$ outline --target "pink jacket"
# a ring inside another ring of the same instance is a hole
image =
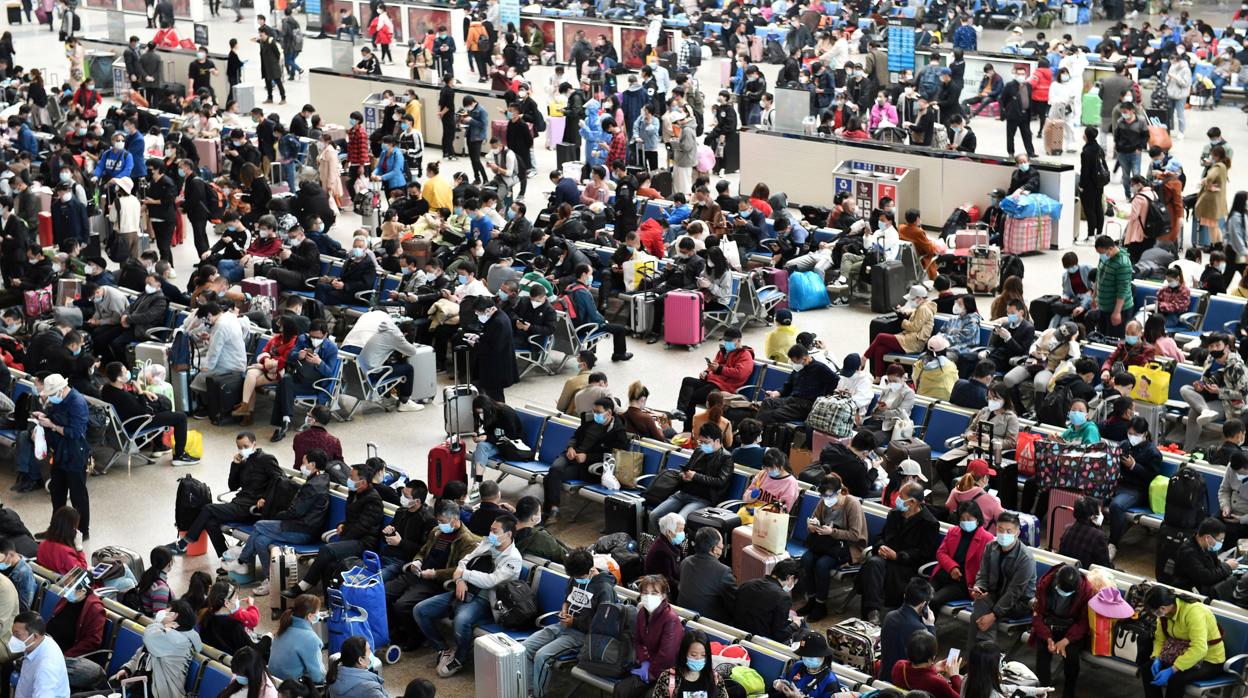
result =
[[[887,102],[882,106],[876,102],[871,108],[869,118],[869,129],[873,131],[878,128],[882,121],[887,121],[895,125],[900,125],[900,121],[896,107],[892,104]]]
[[[950,492],[946,502],[947,509],[952,513],[962,502],[974,500],[980,509],[985,523],[985,528],[991,533],[995,533],[995,522],[997,518],[1004,510],[998,498],[978,486],[974,486],[967,490],[960,491],[956,488]]]

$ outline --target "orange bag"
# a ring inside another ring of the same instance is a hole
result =
[[[1034,443],[1043,439],[1043,434],[1029,431],[1020,431],[1017,438],[1016,459],[1020,475],[1029,477],[1034,476],[1036,467]]]
[[[1100,615],[1090,608],[1088,610],[1090,631],[1091,635],[1090,650],[1094,656],[1113,656],[1114,652],[1115,624],[1115,619]]]

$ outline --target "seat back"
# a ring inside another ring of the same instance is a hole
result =
[[[949,404],[940,403],[933,408],[926,427],[923,432],[923,439],[931,448],[935,452],[942,452],[946,450],[944,443],[950,438],[958,436],[966,432],[974,415],[972,410],[962,408]]]
[[[1241,317],[1248,299],[1224,295],[1213,295],[1209,299],[1200,329],[1204,332],[1223,332],[1226,324],[1230,322],[1238,321]]]
[[[143,626],[131,620],[123,620],[113,647],[113,652],[110,658],[107,673],[110,676],[114,675],[121,667],[133,657],[143,644]]]
[[[538,456],[538,461],[548,465],[552,464],[566,448],[574,433],[576,428],[566,421],[557,419],[549,419],[542,433],[542,438]]]
[[[49,584],[42,598],[39,611],[41,616],[45,621],[51,619],[56,607],[64,597],[63,590],[59,587]]]
[[[780,391],[784,386],[792,372],[791,366],[784,364],[771,364],[765,370],[761,383],[762,387],[762,391]]]
[[[347,500],[346,495],[337,490],[331,490],[326,521],[326,529],[333,529],[345,521],[347,506]]]
[[[569,577],[561,572],[548,568],[539,568],[535,570],[536,576],[535,583],[535,598],[539,615],[560,610],[567,594],[567,584]]]
[[[1191,364],[1177,364],[1174,370],[1170,381],[1168,398],[1174,400],[1181,400],[1180,390],[1184,386],[1190,385],[1198,380],[1204,372],[1201,367]]]
[[[640,445],[640,451],[643,457],[642,468],[642,474],[653,474],[658,473],[661,467],[664,457],[668,450],[659,448],[654,445],[644,443]]]
[[[543,429],[546,423],[546,418],[544,415],[533,413],[522,408],[517,410],[518,417],[521,423],[521,431],[524,442],[532,448],[537,449],[539,445]]]
[[[785,678],[784,671],[790,658],[776,650],[760,646],[750,642],[741,643],[750,655],[750,668],[756,670],[764,680],[764,684],[769,686],[777,679]]]
[[[819,501],[819,496],[815,490],[806,490],[801,492],[798,500],[796,513],[794,517],[796,524],[790,538],[795,542],[806,542],[808,531],[804,522],[811,517]]]
[[[195,694],[204,668],[205,660],[199,655],[194,655],[188,668],[186,678],[185,689],[188,694]]]
[[[199,688],[199,696],[215,696],[221,694],[231,682],[233,675],[229,668],[217,661],[213,660],[207,662]]]
[[[766,369],[766,364],[755,360],[752,371],[745,384],[737,392],[751,401],[757,400],[763,375]]]
[[[673,450],[667,454],[664,465],[668,469],[679,470],[684,468],[688,463],[692,455],[690,451],[680,450]]]

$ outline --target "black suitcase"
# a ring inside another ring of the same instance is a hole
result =
[[[879,313],[888,313],[904,303],[903,295],[907,292],[904,265],[899,261],[891,260],[876,264],[872,267],[871,278],[871,311]]]
[[[604,501],[604,534],[625,533],[637,540],[640,532],[644,530],[643,519],[645,515],[644,500],[637,497],[625,494],[612,494]]]
[[[795,438],[795,429],[787,424],[777,423],[770,423],[764,427],[762,438],[762,445],[765,447],[773,447],[778,449],[787,454]]]
[[[1029,304],[1029,312],[1033,325],[1039,333],[1048,328],[1053,317],[1053,306],[1060,301],[1060,296],[1055,294],[1048,294],[1035,299]]]
[[[7,17],[9,25],[20,25],[22,22],[22,11],[20,5],[16,6],[7,6]]]
[[[714,507],[708,507],[695,511],[686,518],[686,538],[692,540],[693,535],[702,528],[709,527],[716,529],[720,534],[724,543],[721,559],[726,562],[730,560],[732,531],[741,525],[741,520],[735,511]]]
[[[879,334],[898,334],[902,332],[901,324],[902,320],[897,313],[889,313],[872,319],[869,326],[870,336],[874,337]]]
[[[231,412],[242,399],[243,381],[242,376],[232,376],[224,378],[219,378],[210,376],[206,380],[205,402],[209,418],[214,425],[220,425],[231,418]]]
[[[580,156],[580,150],[577,144],[558,143],[556,147],[557,167],[561,168],[564,163],[578,160]]]
[[[660,193],[664,200],[670,200],[673,194],[673,181],[671,169],[667,169],[652,173],[651,186]]]
[[[911,439],[893,439],[889,441],[883,458],[883,466],[888,473],[894,472],[903,460],[910,459],[918,463],[925,478],[930,482],[932,478],[931,465],[931,446],[920,439]]]
[[[142,576],[145,570],[144,558],[134,550],[120,546],[111,545],[95,550],[91,556],[91,563],[93,568],[101,563],[114,562],[126,566],[137,580]]]
[[[1155,578],[1162,584],[1172,585],[1176,584],[1175,573],[1175,560],[1179,548],[1186,539],[1190,538],[1195,534],[1195,530],[1186,530],[1162,524],[1158,529],[1157,546],[1155,561]]]

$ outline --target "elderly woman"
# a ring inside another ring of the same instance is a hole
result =
[[[1042,395],[1046,392],[1050,381],[1061,364],[1079,358],[1080,352],[1078,341],[1079,329],[1075,323],[1067,321],[1054,328],[1045,330],[1036,340],[1030,349],[1029,355],[1023,363],[1014,367],[1004,375],[1003,381],[1012,392],[1015,404],[1022,404],[1022,398],[1019,386],[1028,381],[1032,381],[1033,391],[1033,404],[1038,406]]]
[[[655,539],[646,555],[643,568],[646,575],[656,575],[664,578],[674,601],[680,578],[680,563],[683,556],[683,547],[686,539],[684,518],[677,512],[670,512],[659,518],[659,534]]]
[[[917,394],[939,400],[949,400],[953,386],[959,378],[956,361],[949,359],[948,352],[951,343],[943,334],[932,335],[927,344],[927,351],[922,354],[912,367],[912,380],[916,387]]]

